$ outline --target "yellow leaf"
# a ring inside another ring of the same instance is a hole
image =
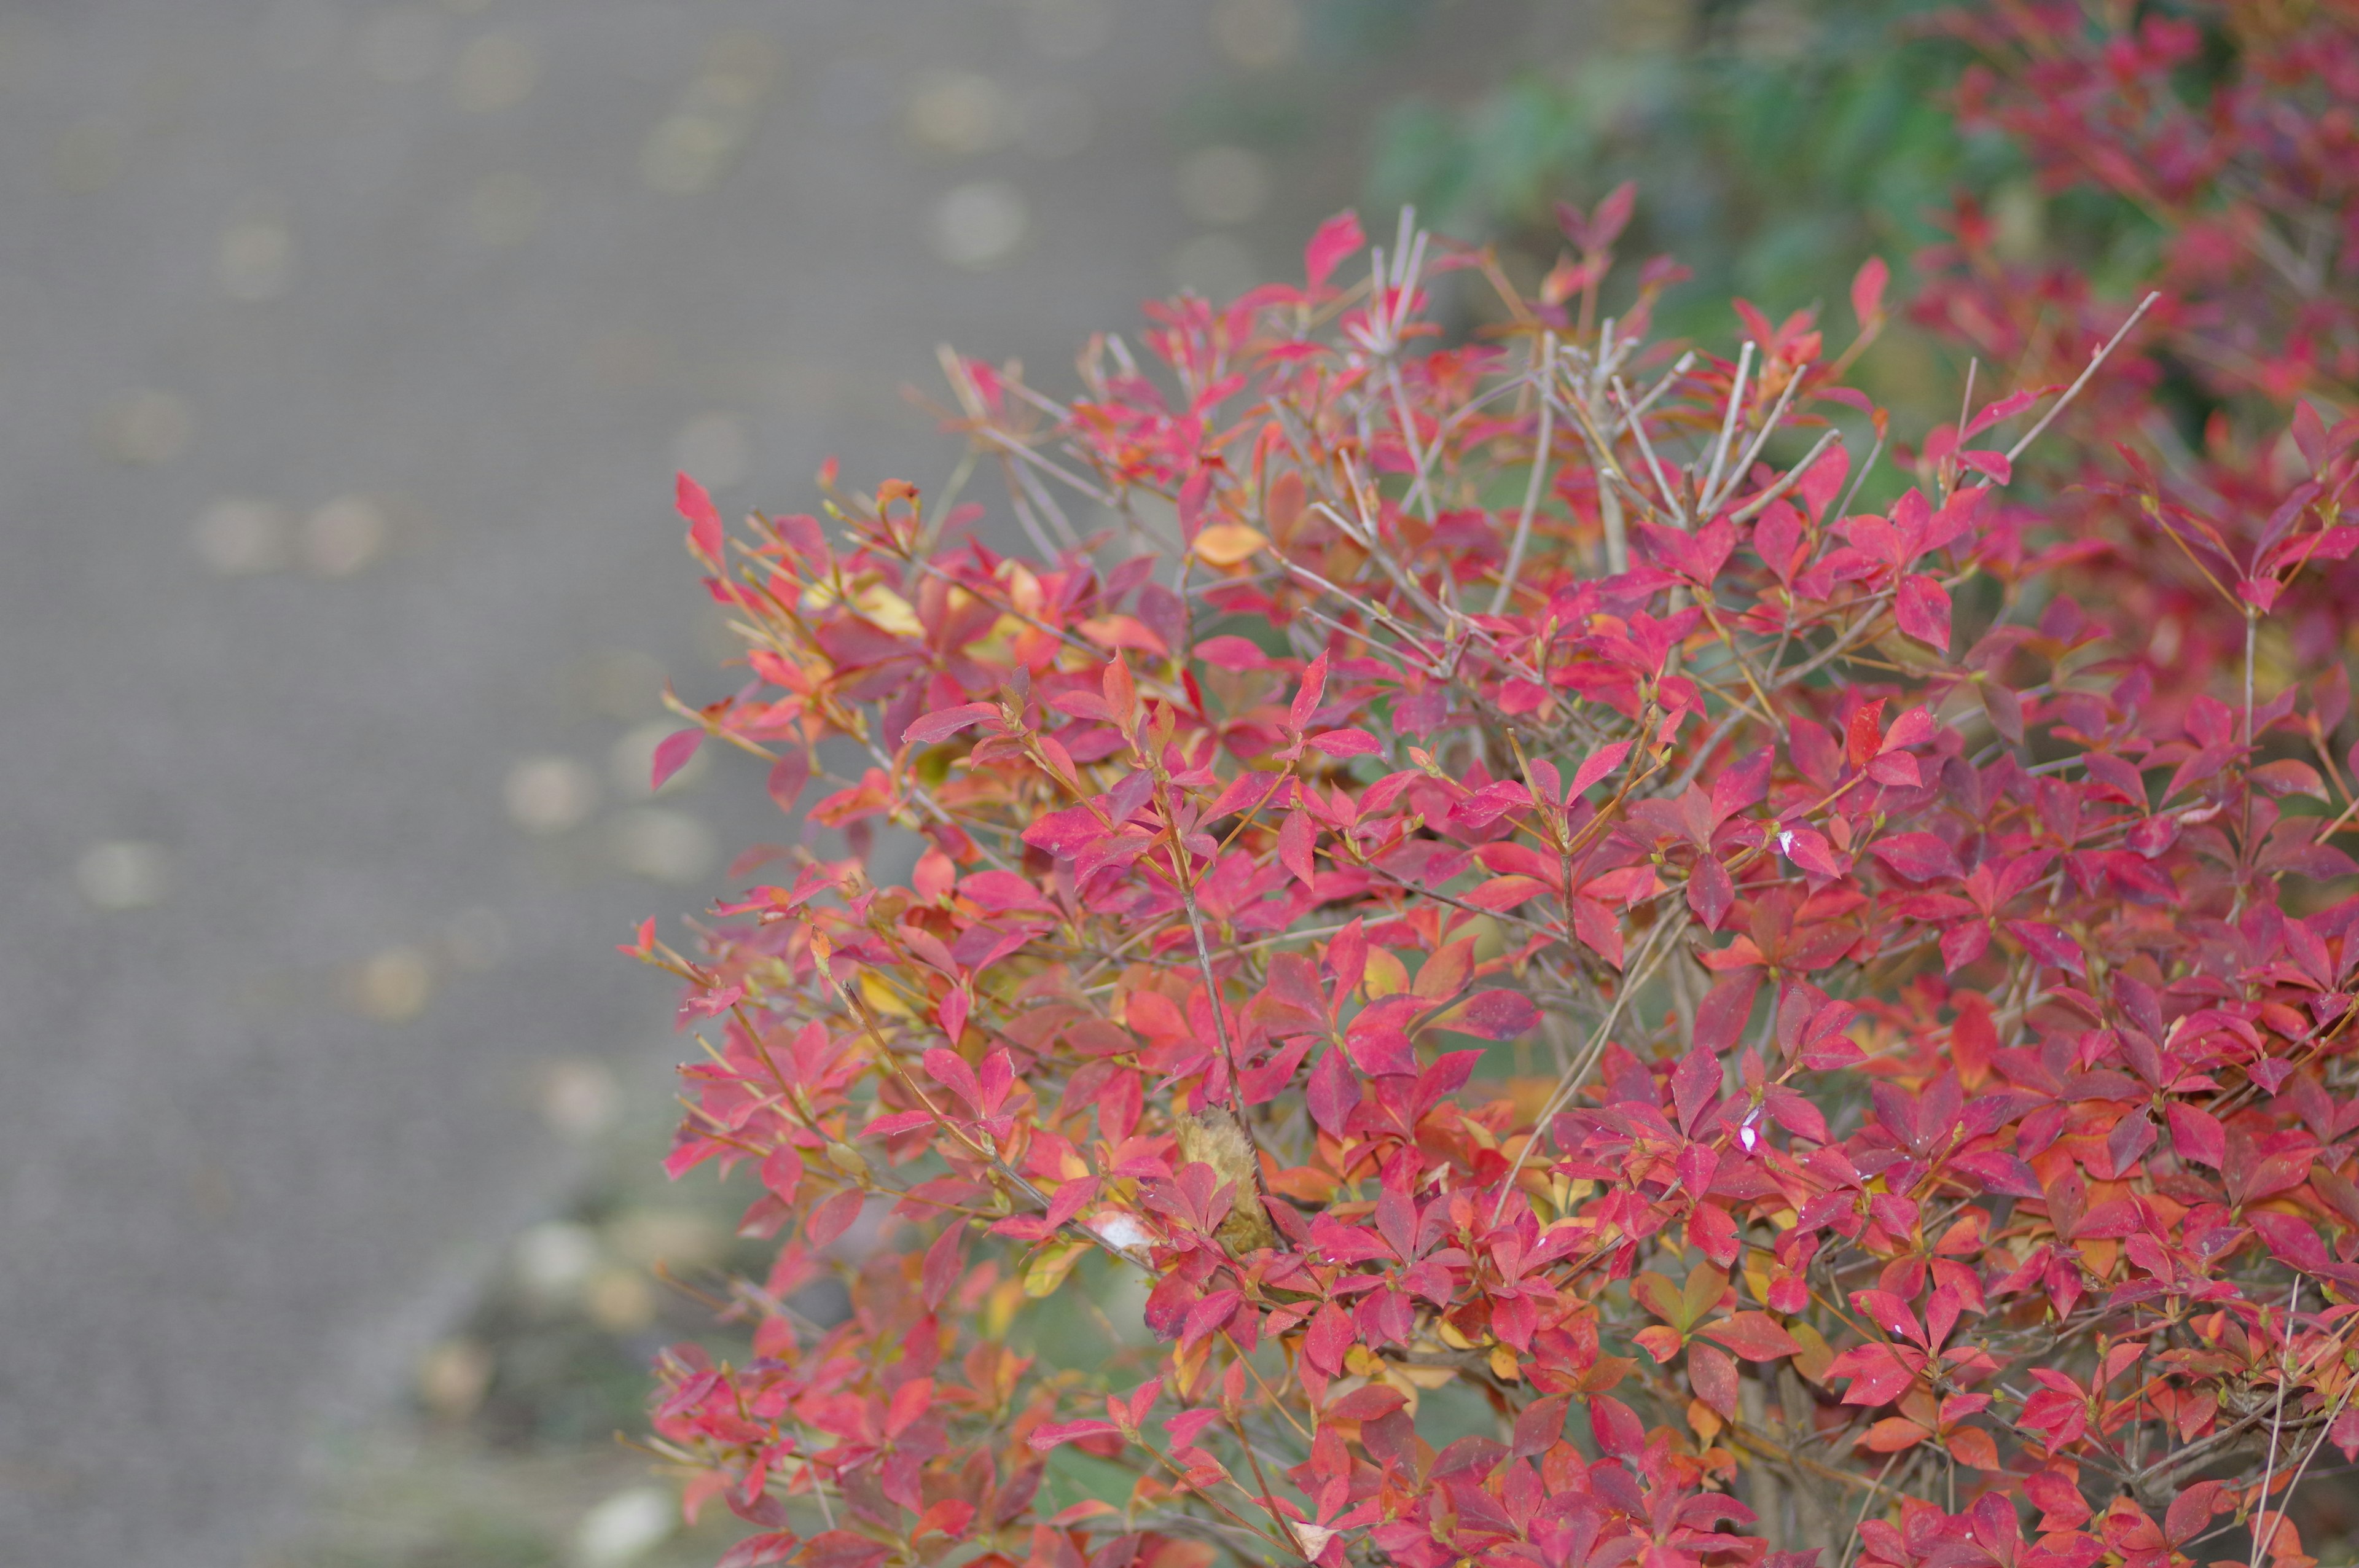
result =
[[[1049,1245],[1036,1258],[1027,1269],[1023,1281],[1024,1293],[1035,1299],[1042,1299],[1054,1293],[1071,1273],[1088,1244],[1081,1241],[1069,1241]]]
[[[911,605],[899,595],[880,583],[864,589],[853,602],[863,615],[879,628],[896,635],[915,637],[923,635],[924,628]]]
[[[1513,1348],[1504,1344],[1494,1345],[1489,1356],[1489,1362],[1494,1374],[1506,1382],[1520,1381],[1520,1368],[1518,1360]]]
[[[1408,976],[1402,961],[1386,948],[1371,946],[1368,950],[1364,982],[1367,995],[1372,1000],[1401,992],[1408,987]]]
[[[1202,559],[1214,566],[1226,567],[1243,563],[1268,544],[1267,537],[1257,530],[1243,524],[1223,523],[1209,525],[1198,535],[1193,546],[1195,553]]]
[[[1834,1357],[1832,1350],[1817,1330],[1798,1317],[1786,1325],[1788,1333],[1803,1347],[1801,1353],[1792,1357],[1793,1364],[1800,1374],[1810,1382],[1822,1385]]]
[[[915,1017],[914,1011],[897,993],[870,971],[862,970],[857,983],[863,997],[870,1006],[879,1011],[905,1018]]]

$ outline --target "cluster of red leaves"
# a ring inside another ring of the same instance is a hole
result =
[[[1201,1568],[1217,1559],[1554,1568],[2175,1568],[2237,1530],[2282,1568],[2309,1568],[2283,1505],[2327,1444],[2359,1455],[2359,1106],[2353,1045],[2359,867],[2331,841],[2359,808],[2334,753],[2350,727],[2339,611],[2323,654],[2279,677],[2093,609],[2087,508],[2006,500],[2017,456],[1964,443],[2054,413],[2061,394],[2006,397],[1966,420],[1889,505],[1856,508],[1887,423],[1843,374],[1884,319],[1880,265],[1854,284],[1856,339],[1831,359],[1815,319],[1738,309],[1750,341],[1733,357],[1648,342],[1644,307],[1595,319],[1623,204],[1591,214],[1538,301],[1409,226],[1362,272],[1349,217],[1313,239],[1303,285],[1154,307],[1141,343],[1093,342],[1067,405],[973,361],[952,365],[956,427],[1004,471],[1033,557],[1003,556],[905,483],[730,533],[685,479],[689,544],[747,639],[749,683],[662,749],[660,773],[711,738],[773,759],[773,793],[853,847],[723,904],[692,956],[642,933],[629,951],[680,978],[683,1022],[710,1036],[670,1164],[756,1167],[750,1229],[788,1233],[768,1278],[737,1287],[754,1359],[668,1356],[653,1422],[696,1507],[717,1498],[757,1526],[729,1564]],[[2307,465],[2276,533],[2340,549],[2350,442],[2294,442]],[[1430,285],[1446,270],[1498,290],[1507,326],[1456,343],[1430,323]],[[1125,1314],[1086,1367],[1027,1333],[1051,1308]],[[812,1323],[795,1292],[831,1271],[850,1286],[848,1316]],[[1131,1480],[1074,1502],[1081,1454],[1120,1460]],[[1114,521],[1085,536],[1060,497]]]
[[[2077,406],[2065,439],[2041,454],[2089,487],[2060,508],[2122,616],[2150,630],[2159,668],[2202,672],[2243,658],[2245,634],[2266,615],[2273,633],[2258,656],[2281,680],[2331,658],[2350,624],[2343,609],[2359,592],[2353,536],[2314,530],[2316,476],[2359,436],[2359,425],[2323,419],[2306,397],[2359,411],[2359,6],[2351,0],[2204,0],[2143,8],[2131,27],[2117,7],[2042,0],[1954,10],[1943,21],[1983,56],[1958,94],[1965,122],[2003,131],[2027,153],[2046,190],[2110,200],[2125,219],[2103,230],[2114,246],[2157,251],[2152,313]],[[2051,254],[2006,261],[1989,214],[1968,200],[1952,214],[1951,240],[1919,259],[1932,282],[1915,304],[1916,315],[2031,386],[2071,382],[2123,322],[2127,305],[2100,297],[2079,257]],[[1920,472],[1934,474],[1972,432],[1935,429],[1919,453]]]

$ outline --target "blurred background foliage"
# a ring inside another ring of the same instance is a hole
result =
[[[1629,261],[1668,253],[1692,271],[1691,280],[1668,293],[1656,317],[1660,331],[1724,346],[1734,326],[1726,301],[1747,297],[1774,318],[1816,304],[1839,341],[1851,324],[1841,304],[1844,286],[1871,254],[1894,266],[1896,304],[1915,291],[1910,257],[1940,238],[1958,200],[1976,201],[1993,222],[2004,258],[2069,257],[2105,293],[2126,293],[2155,264],[2158,231],[2125,203],[2091,192],[2044,193],[2005,138],[1960,126],[1951,96],[1973,51],[1940,29],[1937,0],[1698,0],[1689,5],[1608,5],[1542,47],[1506,78],[1456,100],[1411,94],[1383,113],[1370,152],[1367,207],[1380,214],[1408,201],[1443,233],[1495,244],[1518,285],[1535,283],[1564,246],[1554,212],[1560,200],[1587,209],[1625,179],[1639,188],[1636,216],[1620,252]],[[1942,345],[1901,327],[1862,367],[1867,388],[1901,407],[1930,417],[1957,370]]]

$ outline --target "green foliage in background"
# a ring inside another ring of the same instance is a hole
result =
[[[1724,305],[1711,305],[1709,321],[1681,317],[1734,294],[1778,313],[1815,303],[1827,277],[1846,277],[1872,252],[1897,264],[1938,233],[1931,221],[1960,187],[1988,193],[2011,241],[2027,249],[2040,243],[2041,202],[2014,154],[1995,139],[1962,135],[1945,99],[1965,59],[1962,46],[1928,32],[1923,22],[1937,8],[1922,0],[1726,0],[1690,6],[1601,7],[1602,30],[1567,39],[1566,51],[1462,104],[1414,99],[1397,105],[1383,120],[1369,185],[1376,210],[1408,201],[1446,234],[1490,240],[1543,269],[1560,247],[1552,204],[1566,200],[1586,208],[1626,178],[1640,186],[1630,253],[1669,252],[1696,271],[1695,282],[1668,297],[1660,319],[1673,331],[1724,330]]]

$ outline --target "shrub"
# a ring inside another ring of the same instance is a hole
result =
[[[734,1287],[752,1359],[667,1353],[653,1423],[696,1509],[718,1498],[756,1526],[728,1563],[1158,1565],[1245,1561],[1802,1568],[2173,1568],[2224,1536],[2286,1568],[2310,1564],[2284,1504],[2329,1444],[2359,1457],[2359,1151],[2349,1063],[2359,867],[2329,841],[2354,816],[2340,611],[2323,644],[2161,641],[2115,613],[2125,557],[2087,503],[2007,495],[2034,438],[2069,405],[2113,411],[2052,466],[2079,473],[2089,438],[2138,438],[2137,318],[2120,310],[2069,388],[2017,387],[1910,447],[1919,483],[1862,507],[1890,421],[1846,380],[1885,319],[1881,263],[1860,273],[1841,353],[1808,311],[1774,324],[1745,304],[1734,355],[1651,341],[1665,263],[1611,292],[1625,196],[1572,217],[1577,250],[1530,300],[1488,260],[1403,227],[1369,262],[1348,215],[1312,239],[1301,285],[1152,306],[1141,341],[1093,340],[1068,404],[976,361],[951,360],[955,429],[1002,470],[1031,555],[1003,555],[956,509],[895,481],[857,495],[824,475],[828,518],[753,515],[736,534],[683,477],[689,546],[745,637],[750,682],[660,749],[659,775],[709,738],[770,759],[772,793],[850,847],[724,903],[688,953],[643,926],[629,951],[680,980],[682,1023],[704,1036],[670,1168],[754,1166],[749,1228],[785,1235],[768,1278]],[[2359,428],[2305,410],[2274,471],[2298,470],[2230,623],[2267,626],[2307,569],[2359,544],[2340,515]],[[1509,326],[1467,341],[1434,326],[1441,286],[1491,289]],[[816,1323],[796,1292],[833,1273],[849,1313]],[[2176,517],[2158,480],[2130,509]]]

